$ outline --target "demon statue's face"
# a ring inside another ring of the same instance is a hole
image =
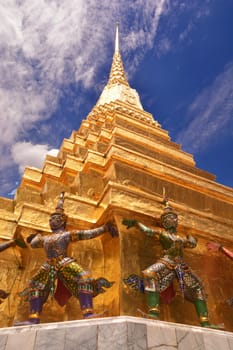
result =
[[[61,230],[65,228],[66,224],[66,215],[62,213],[55,213],[51,214],[49,222],[51,230],[54,231]]]
[[[178,223],[178,215],[173,212],[169,212],[164,214],[161,216],[161,221],[162,225],[165,229],[170,230],[176,231],[176,230]]]

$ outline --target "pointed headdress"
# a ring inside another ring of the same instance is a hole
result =
[[[165,193],[165,190],[163,190],[163,201],[164,207],[163,212],[161,216],[161,222],[162,226],[166,229],[170,229],[172,227],[176,228],[177,224],[178,216],[173,210],[172,206],[169,203],[168,198]]]
[[[67,219],[67,217],[65,213],[64,212],[63,203],[64,205],[64,192],[61,192],[59,196],[59,197],[56,208],[55,207],[55,212],[52,213],[50,217],[50,223],[51,229],[57,229],[57,220],[54,219],[58,217],[59,217],[60,223],[59,227],[65,226]]]

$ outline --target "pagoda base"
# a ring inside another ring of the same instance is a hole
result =
[[[133,317],[123,316],[94,319],[42,324],[30,326],[4,328],[0,329],[0,350],[16,350],[20,349],[27,350],[73,350],[77,349],[82,350],[145,350],[164,349],[193,350],[228,350],[233,349],[233,333],[217,330],[208,329],[199,327]]]

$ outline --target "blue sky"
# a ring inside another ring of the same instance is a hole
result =
[[[163,0],[74,0],[10,0],[0,3],[0,126],[2,130],[0,140],[1,161],[0,166],[0,196],[12,198],[15,189],[20,182],[25,166],[42,167],[45,154],[59,148],[64,138],[68,138],[73,130],[78,130],[81,122],[93,108],[108,79],[114,48],[115,22],[120,23],[120,50],[130,86],[139,93],[144,110],[152,113],[154,117],[169,134],[172,140],[181,144],[184,151],[193,154],[197,167],[215,174],[219,183],[233,188],[233,158],[232,154],[233,136],[233,0],[195,0],[191,1]]]

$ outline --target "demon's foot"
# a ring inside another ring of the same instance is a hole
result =
[[[208,323],[204,323],[200,325],[203,326],[201,327],[208,328],[222,330],[224,329],[224,325],[223,323],[215,325],[213,324]]]
[[[40,323],[40,319],[38,318],[34,318],[30,319],[26,321],[15,321],[13,324],[13,326],[22,326],[31,325],[35,325]]]
[[[83,315],[83,318],[86,319],[99,318],[103,317],[107,317],[108,315],[108,310],[105,310],[101,313],[88,313]]]
[[[150,312],[151,313],[146,313],[140,309],[138,307],[137,311],[140,315],[141,317],[155,320],[159,320],[159,316],[158,313],[154,313]]]

